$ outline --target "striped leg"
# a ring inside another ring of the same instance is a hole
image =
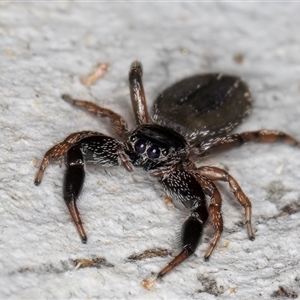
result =
[[[87,110],[93,114],[100,117],[105,117],[109,118],[112,127],[119,137],[126,138],[128,134],[128,130],[126,122],[120,115],[110,110],[99,106],[91,102],[83,100],[78,99],[74,99],[69,95],[65,94],[63,95],[62,96],[63,100],[76,106],[82,107],[83,108]]]
[[[60,157],[67,153],[68,150],[75,144],[82,139],[86,137],[97,135],[102,135],[98,133],[91,131],[83,131],[79,132],[76,132],[71,134],[61,142],[57,144],[48,150],[45,154],[37,174],[34,181],[35,185],[39,185],[41,182],[45,170],[49,164],[51,159],[59,158]]]
[[[252,230],[251,219],[252,212],[251,203],[247,196],[245,194],[240,187],[236,180],[229,174],[224,170],[216,167],[203,166],[203,167],[198,168],[199,173],[207,178],[214,181],[217,180],[224,181],[228,182],[229,185],[231,190],[236,198],[243,207],[244,207],[245,211],[246,223],[248,235],[250,240],[254,240],[254,235]]]
[[[261,143],[271,143],[280,142],[288,144],[292,146],[300,147],[300,142],[291,136],[283,132],[272,130],[261,130],[259,131],[247,132],[220,137],[211,138],[202,142],[202,143],[193,146],[192,151],[193,154],[199,156],[205,156],[212,152],[224,151],[232,148],[241,146],[246,143],[250,142]]]
[[[222,200],[221,195],[219,191],[213,182],[200,172],[201,176],[196,176],[206,196],[210,198],[208,205],[209,218],[212,225],[214,229],[214,235],[211,240],[210,245],[204,257],[205,260],[207,261],[215,248],[218,242],[223,231],[223,221],[221,209],[222,204]]]

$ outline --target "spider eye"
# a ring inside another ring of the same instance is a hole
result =
[[[146,147],[146,143],[145,141],[141,139],[142,140],[138,140],[135,144],[134,147],[136,152],[141,154],[141,153],[145,152]]]
[[[159,158],[160,154],[160,150],[159,147],[156,146],[152,146],[148,148],[147,153],[148,157],[152,159]]]

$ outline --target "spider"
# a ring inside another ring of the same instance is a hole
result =
[[[180,253],[158,272],[153,280],[160,279],[194,253],[201,239],[204,227],[209,219],[213,227],[214,234],[204,258],[208,260],[216,246],[223,230],[223,222],[221,210],[222,200],[220,193],[213,181],[227,182],[236,200],[243,206],[245,213],[245,221],[249,239],[253,241],[254,235],[251,224],[251,203],[234,178],[225,170],[212,166],[198,166],[192,161],[198,157],[202,157],[219,150],[226,150],[250,142],[270,143],[279,141],[299,147],[299,142],[285,133],[273,130],[264,130],[227,135],[228,133],[248,115],[251,107],[252,101],[248,86],[238,77],[221,74],[211,74],[197,75],[183,79],[165,90],[155,101],[151,118],[148,112],[142,80],[142,64],[136,61],[131,64],[129,75],[129,82],[131,99],[137,125],[135,129],[129,131],[125,120],[117,113],[87,101],[74,99],[68,95],[62,95],[63,100],[83,108],[95,115],[108,118],[115,133],[119,139],[94,131],[82,131],[73,133],[47,151],[43,159],[35,180],[36,185],[40,184],[45,170],[51,160],[65,155],[66,169],[63,193],[64,199],[83,243],[86,243],[87,239],[77,207],[76,203],[84,182],[86,164],[98,164],[104,167],[121,166],[130,172],[136,167],[140,167],[147,171],[150,176],[156,177],[163,187],[167,197],[176,204],[189,210],[190,212],[182,227],[181,236],[182,248]],[[151,287],[151,282],[146,280],[142,283],[147,288]]]

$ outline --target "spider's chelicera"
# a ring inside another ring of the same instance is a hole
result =
[[[125,121],[119,114],[90,102],[74,99],[67,95],[61,96],[65,101],[83,108],[100,117],[107,117],[119,139],[95,131],[82,131],[71,134],[63,141],[54,146],[46,152],[35,180],[36,185],[40,184],[43,174],[51,159],[66,155],[66,171],[64,185],[64,199],[82,240],[85,244],[87,238],[77,208],[76,203],[84,182],[86,164],[98,164],[104,167],[122,166],[128,171],[133,171],[134,167],[140,167],[149,172],[150,176],[155,176],[164,188],[167,197],[175,203],[188,209],[190,213],[183,225],[181,234],[182,248],[181,252],[154,277],[161,278],[167,273],[194,253],[201,239],[204,227],[209,219],[214,229],[214,234],[204,258],[208,260],[216,245],[223,230],[223,223],[221,210],[222,198],[214,181],[226,181],[237,200],[244,208],[246,223],[249,239],[254,239],[251,223],[251,203],[234,178],[224,170],[213,166],[196,166],[191,158],[207,156],[211,152],[229,149],[250,142],[259,142],[266,143],[280,141],[299,147],[299,142],[292,137],[282,132],[271,130],[265,130],[227,135],[231,130],[242,121],[251,109],[251,96],[245,83],[238,77],[220,74],[197,75],[181,80],[161,93],[155,101],[151,119],[148,113],[142,81],[142,65],[138,62],[132,62],[129,74],[130,91],[137,127],[129,132]],[[142,283],[148,288],[151,283],[147,280]]]

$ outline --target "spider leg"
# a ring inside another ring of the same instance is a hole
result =
[[[208,206],[209,218],[214,230],[214,235],[211,240],[210,245],[204,257],[205,261],[209,260],[209,258],[216,246],[218,242],[223,231],[223,221],[221,209],[222,203],[222,199],[221,195],[219,191],[213,182],[205,176],[201,175],[196,175],[196,177],[204,191],[205,195],[210,198],[209,204]]]
[[[66,160],[67,169],[65,174],[64,187],[63,193],[65,202],[68,208],[75,225],[83,243],[86,243],[87,239],[82,223],[77,207],[76,202],[81,191],[83,186],[85,176],[84,165],[84,160],[82,152],[80,148],[80,144],[78,144],[69,149],[67,153]]]
[[[146,99],[143,86],[142,79],[142,66],[140,62],[136,61],[131,64],[131,66],[129,74],[129,80],[131,100],[137,124],[146,124],[151,123],[151,122],[147,108]]]
[[[35,185],[39,185],[41,182],[45,170],[49,164],[51,159],[56,158],[58,158],[63,155],[75,144],[80,140],[86,137],[95,135],[100,133],[90,131],[83,131],[79,132],[76,132],[71,134],[61,142],[57,144],[51,148],[46,152],[42,161],[38,172],[36,176],[34,181]]]
[[[151,289],[156,280],[160,279],[194,253],[201,239],[203,233],[203,229],[208,218],[209,218],[213,226],[215,232],[205,256],[205,260],[208,260],[216,245],[223,231],[223,221],[221,211],[222,198],[217,188],[211,180],[201,175],[192,165],[189,171],[176,171],[168,176],[163,178],[162,183],[166,189],[175,201],[181,201],[187,208],[190,207],[191,213],[182,226],[181,236],[182,246],[182,251],[157,274],[155,278],[150,279],[146,279],[141,283],[146,289]],[[182,185],[181,189],[177,189],[179,182],[175,182],[176,179],[180,179],[186,183],[186,185]],[[205,196],[211,198],[207,209],[205,201]],[[183,195],[186,199],[184,200],[181,198]],[[184,193],[188,190],[187,194]]]
[[[64,195],[64,199],[81,238],[82,242],[85,243],[87,239],[78,210],[76,203],[83,186],[85,175],[84,167],[86,163],[97,164],[101,165],[105,167],[118,166],[122,165],[129,171],[133,171],[133,166],[131,161],[132,157],[129,157],[127,150],[126,145],[116,139],[97,132],[86,131],[75,133],[69,136],[62,142],[56,145],[47,151],[36,178],[35,183],[39,184],[42,178],[43,173],[51,158],[56,158],[66,153],[66,165],[67,167],[65,175],[63,195]]]
[[[112,127],[119,137],[126,138],[128,134],[128,130],[126,122],[120,115],[112,111],[112,110],[101,107],[91,102],[83,100],[78,99],[74,99],[69,95],[65,94],[61,96],[63,100],[76,106],[82,107],[97,116],[101,117],[105,117],[109,118]]]
[[[206,191],[202,187],[202,181],[194,176],[193,171],[181,169],[178,169],[162,176],[160,180],[166,191],[168,196],[173,199],[175,205],[177,204],[183,206],[191,211],[188,217],[182,227],[181,235],[182,251],[167,265],[158,273],[156,277],[157,279],[161,278],[170,271],[185,260],[194,253],[202,237],[204,227],[209,215],[205,201]],[[148,281],[145,281],[143,285],[147,287]],[[207,190],[206,185],[205,188]]]
[[[300,147],[300,142],[291,136],[283,132],[272,130],[261,130],[257,131],[247,132],[229,135],[221,137],[214,137],[204,141],[198,145],[194,145],[191,151],[193,155],[201,156],[205,156],[211,152],[224,151],[232,148],[241,146],[248,142],[265,143],[282,142],[294,146]]]
[[[245,216],[246,220],[245,223],[247,227],[248,236],[250,240],[254,240],[255,237],[252,229],[251,220],[252,210],[252,206],[250,201],[241,188],[235,179],[228,173],[224,170],[216,167],[204,166],[199,168],[198,169],[199,173],[207,178],[214,181],[217,180],[224,181],[228,182],[229,186],[235,197],[244,208],[245,210]]]
[[[200,206],[192,212],[191,212],[189,216],[184,223],[182,227],[181,237],[182,241],[182,246],[183,244],[182,250],[172,261],[157,274],[156,279],[160,279],[174,268],[185,260],[194,253],[202,237],[203,231],[204,226],[208,217],[208,213],[206,207]]]

